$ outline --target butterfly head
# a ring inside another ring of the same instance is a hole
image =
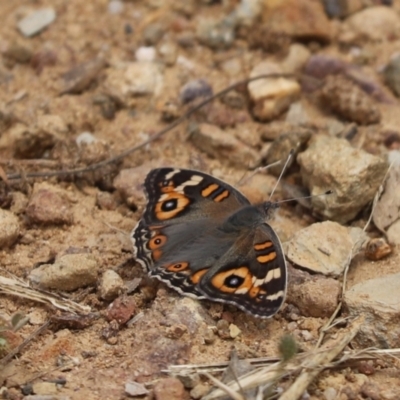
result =
[[[263,211],[267,220],[271,219],[274,215],[276,211],[280,206],[279,207],[279,203],[275,202],[267,201],[263,203],[262,202],[261,208]]]

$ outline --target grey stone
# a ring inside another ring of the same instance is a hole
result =
[[[355,285],[345,292],[344,299],[345,306],[351,316],[365,315],[365,322],[355,340],[358,345],[364,348],[372,346],[382,348],[398,348],[400,344],[400,273],[397,273],[369,280]]]
[[[313,137],[310,141],[308,149],[298,155],[297,160],[300,165],[303,183],[314,197],[311,199],[313,210],[325,218],[341,223],[345,223],[355,218],[365,205],[372,201],[387,171],[387,162],[381,158],[370,154],[360,149],[353,148],[346,140],[327,136],[318,135]],[[330,195],[320,196],[330,190],[334,193]]]
[[[54,21],[56,17],[56,11],[52,8],[44,8],[35,11],[24,18],[18,22],[17,26],[20,31],[24,36],[29,37],[33,36],[37,34],[44,29]]]
[[[149,392],[145,387],[144,385],[133,381],[130,381],[125,384],[125,393],[126,393],[130,396],[134,397],[139,396],[143,396],[149,393]]]
[[[292,263],[312,271],[326,275],[337,276],[341,275],[349,260],[349,256],[356,253],[363,243],[367,238],[365,232],[360,228],[347,228],[329,220],[321,223],[316,223],[297,232],[291,239],[287,245],[287,256]]]
[[[95,284],[97,280],[98,263],[94,257],[90,254],[81,253],[79,254],[67,254],[61,257],[53,264],[44,264],[30,272],[29,278],[30,280],[41,287],[45,288],[56,289],[64,291],[72,291],[82,287]]]

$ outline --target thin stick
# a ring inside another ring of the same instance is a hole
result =
[[[287,77],[292,78],[296,75],[290,74],[285,74],[277,73],[275,74],[266,74],[251,78],[246,79],[233,84],[212,96],[199,103],[198,105],[189,110],[183,115],[166,127],[148,139],[138,145],[131,147],[117,155],[97,163],[85,167],[59,171],[37,172],[26,173],[24,176],[20,173],[9,174],[7,179],[12,180],[26,178],[48,177],[59,176],[63,176],[79,174],[91,172],[108,165],[119,161],[136,151],[146,146],[152,142],[160,138],[180,124],[198,110],[213,100],[223,96],[230,91],[242,85],[244,85],[256,80],[268,78]]]
[[[203,376],[204,375],[209,379],[218,387],[225,392],[234,400],[246,400],[243,396],[243,395],[234,390],[225,384],[221,381],[217,379],[210,374],[206,372],[203,372]]]
[[[269,199],[270,201],[283,175],[286,170],[288,164],[292,157],[294,153],[294,149],[291,149],[288,156],[286,161],[284,165],[276,183],[272,190],[270,195]]]
[[[16,355],[30,342],[36,337],[42,333],[48,326],[50,321],[46,321],[45,323],[25,339],[22,343],[1,359],[0,360],[0,365],[4,365],[9,361]]]

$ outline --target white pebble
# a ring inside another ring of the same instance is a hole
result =
[[[116,0],[111,0],[108,5],[108,12],[111,14],[119,14],[123,12],[124,8],[124,4],[122,1]]]
[[[337,397],[337,392],[335,388],[330,387],[326,389],[325,389],[323,393],[325,399],[328,400],[335,400]]]
[[[155,60],[156,56],[156,50],[153,46],[148,47],[142,46],[137,49],[135,53],[135,57],[137,61],[143,61],[152,62]]]
[[[41,31],[49,25],[55,20],[56,16],[55,10],[52,8],[44,8],[36,11],[28,15],[17,23],[18,28],[24,36],[29,37],[33,36]]]
[[[88,144],[92,143],[97,141],[97,140],[93,134],[89,132],[83,132],[76,138],[76,142],[78,145],[79,146],[83,144],[83,143]]]

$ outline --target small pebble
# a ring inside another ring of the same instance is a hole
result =
[[[0,209],[0,249],[6,248],[12,246],[17,240],[20,233],[20,227],[18,218],[11,212],[6,210]]]
[[[304,341],[312,341],[314,338],[311,332],[307,330],[302,330],[300,331],[302,338],[303,336]]]
[[[199,374],[195,372],[196,373],[181,371],[177,376],[177,377],[183,384],[186,389],[191,389],[193,388],[200,383],[201,379]]]
[[[130,396],[134,397],[147,395],[149,392],[145,387],[144,385],[133,381],[130,381],[125,384],[125,393],[126,393]]]
[[[146,45],[151,46],[156,45],[162,38],[165,32],[165,28],[162,24],[158,23],[152,23],[148,25],[147,25],[143,31],[142,36],[143,40]]]
[[[71,206],[67,197],[59,188],[44,182],[42,183],[35,183],[32,194],[26,209],[26,214],[32,222],[47,224],[68,224],[72,223],[73,217]]]
[[[68,126],[62,118],[58,115],[44,114],[46,115],[38,115],[36,124],[39,131],[49,135],[53,135],[61,140],[65,138],[65,134],[67,134],[69,130]]]
[[[124,288],[124,283],[122,279],[115,271],[111,270],[106,270],[103,275],[100,281],[99,291],[100,293],[100,297],[106,300],[111,300],[117,297],[123,292]]]
[[[208,82],[204,79],[196,79],[186,83],[180,90],[180,99],[183,104],[189,103],[197,98],[205,98],[210,97],[214,94],[212,88]]]
[[[111,0],[108,4],[108,12],[111,14],[121,14],[124,10],[124,4],[122,1],[116,0]]]
[[[60,94],[66,94],[70,93],[74,94],[78,94],[86,90],[98,76],[103,69],[106,65],[106,61],[102,58],[95,58],[93,59],[76,65],[63,74],[61,83]]]
[[[323,393],[323,395],[325,400],[333,400],[337,399],[337,390],[332,387],[328,387],[330,388],[325,389]]]
[[[262,121],[268,121],[275,118],[288,109],[292,102],[294,102],[300,96],[300,86],[295,80],[277,76],[284,73],[282,66],[269,61],[264,61],[254,67],[250,74],[250,78],[256,77],[262,75],[276,75],[275,77],[258,79],[253,81],[248,84],[249,95],[253,103],[252,112],[255,117]]]
[[[137,61],[127,63],[122,67],[112,67],[107,70],[107,76],[104,82],[104,90],[105,94],[115,99],[122,105],[129,104],[131,98],[136,96],[153,95],[157,95],[161,92],[164,82],[164,78],[161,72],[159,65],[153,62]]]
[[[56,11],[52,8],[44,8],[33,12],[18,22],[17,26],[20,31],[24,36],[29,37],[33,36],[37,34],[48,26],[54,21],[56,17]]]
[[[341,75],[336,75],[334,76],[328,76],[321,93],[324,104],[334,112],[346,119],[350,121],[365,125],[378,123],[381,118],[380,110],[373,99],[356,84],[350,79]]]
[[[169,66],[173,66],[175,63],[177,59],[178,54],[178,50],[177,46],[174,42],[170,41],[171,42],[166,42],[159,45],[158,50],[159,56],[162,61],[166,63],[165,64]]]
[[[147,62],[151,62],[155,61],[156,57],[156,49],[153,47],[145,47],[143,46],[138,48],[135,52],[135,57],[137,61],[142,62],[142,61]]]
[[[93,143],[97,141],[97,139],[92,133],[88,132],[82,132],[77,136],[75,140],[79,147],[80,146],[83,144],[89,144]]]
[[[200,383],[194,387],[190,392],[190,394],[191,398],[195,399],[195,400],[203,398],[210,390],[210,386],[203,383]]]
[[[387,256],[392,253],[392,249],[391,247],[384,238],[374,238],[369,240],[366,247],[365,252],[366,257],[371,260],[376,261],[381,259]]]
[[[133,297],[125,296],[121,296],[116,299],[109,307],[107,310],[107,319],[112,322],[114,319],[119,325],[123,325],[127,323],[137,311],[137,306],[135,301]]]
[[[154,389],[154,395],[156,400],[182,400],[186,398],[186,395],[183,384],[181,382],[178,378],[174,378],[170,378],[162,379],[155,384]]]
[[[203,19],[197,24],[197,28],[196,35],[199,41],[204,44],[214,49],[225,49],[229,48],[232,44],[235,38],[235,34],[234,25],[227,20],[223,21],[216,20],[212,19]]]
[[[229,327],[229,334],[232,339],[234,339],[240,335],[241,334],[241,330],[234,324],[230,324]]]

